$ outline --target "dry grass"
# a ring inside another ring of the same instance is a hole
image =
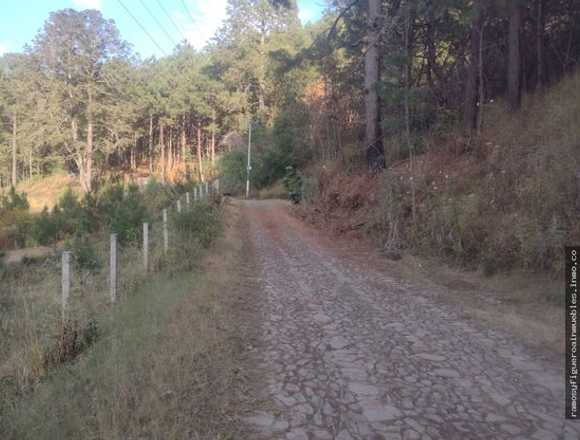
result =
[[[7,251],[5,256],[0,258],[0,263],[8,265],[21,263],[25,259],[34,259],[43,257],[54,253],[55,249],[50,247],[44,246],[36,246],[38,247],[20,249],[9,251]]]
[[[580,227],[577,220],[575,175],[580,165],[580,71],[564,79],[550,90],[525,98],[522,111],[511,115],[500,105],[486,106],[485,128],[480,139],[469,139],[459,132],[434,135],[425,140],[427,151],[415,159],[412,186],[409,160],[396,163],[384,174],[382,182],[363,173],[348,173],[344,166],[321,166],[311,172],[312,203],[296,210],[302,217],[327,230],[369,241],[377,247],[394,248],[402,252],[403,260],[391,263],[393,270],[423,286],[431,286],[473,318],[510,331],[531,345],[555,353],[561,353],[564,327],[561,305],[564,291],[561,281],[563,265],[561,248],[566,244],[577,242],[580,237]],[[415,193],[416,220],[413,220],[412,189]]]
[[[2,288],[0,292],[0,318],[3,336],[0,340],[0,378],[10,384],[9,390],[16,396],[32,390],[47,373],[46,360],[50,353],[60,348],[62,334],[60,297],[61,265],[59,256],[53,254],[47,257],[42,256],[30,259],[28,263],[8,265],[2,280]],[[105,314],[110,309],[108,291],[108,240],[104,237],[93,236],[92,240],[96,255],[100,265],[96,270],[79,269],[73,257],[72,267],[71,292],[68,306],[70,319],[67,329],[76,332],[82,332],[91,322]],[[119,253],[119,291],[126,295],[144,281],[143,268],[138,264],[141,260],[141,252],[136,246],[127,246]],[[152,238],[151,259],[154,265],[162,259],[159,233]]]
[[[389,261],[388,264],[393,274],[431,291],[438,293],[441,300],[459,306],[465,317],[487,324],[491,327],[506,330],[530,347],[554,356],[563,354],[564,318],[562,306],[558,303],[564,288],[563,283],[546,275],[516,272],[509,274],[499,274],[493,277],[488,277],[477,271],[469,271],[447,265],[433,258],[420,257],[405,254],[401,261]]]
[[[5,379],[1,407],[0,429],[6,439],[82,438],[87,439],[131,439],[136,438],[191,439],[238,439],[242,434],[236,416],[242,408],[243,369],[238,361],[243,351],[245,330],[238,319],[239,296],[230,294],[235,288],[238,268],[242,260],[242,241],[235,212],[228,212],[229,224],[225,236],[193,272],[152,274],[113,308],[106,305],[98,314],[100,339],[75,360],[50,371],[24,393],[6,393],[10,386]],[[136,276],[121,272],[126,284],[140,277],[139,256],[126,253],[127,261],[132,260]],[[47,286],[45,293],[52,295],[57,286]],[[131,292],[127,284],[122,290]]]
[[[18,184],[17,191],[26,193],[30,206],[30,211],[34,213],[39,213],[46,205],[50,210],[58,201],[67,188],[71,188],[76,193],[80,193],[80,187],[78,182],[78,178],[62,173]]]

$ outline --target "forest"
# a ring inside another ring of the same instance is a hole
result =
[[[201,50],[190,43],[163,7],[168,4],[116,1],[154,44],[150,30],[138,21],[150,4],[175,46],[163,56],[143,58],[121,34],[115,22],[97,9],[53,11],[21,52],[0,55],[0,437],[14,440],[67,438],[114,439],[184,438],[195,439],[318,438],[355,439],[450,439],[580,438],[577,425],[563,421],[564,322],[565,246],[580,242],[580,1],[569,0],[329,0],[320,19],[303,24],[297,0],[227,0],[227,14],[218,31]]]
[[[334,169],[339,177],[362,173],[373,178],[399,173],[402,162],[413,172],[399,196],[406,200],[397,213],[381,213],[401,220],[372,225],[397,248],[436,240],[426,246],[466,254],[465,260],[482,260],[482,250],[465,250],[476,242],[493,240],[481,225],[457,238],[445,238],[446,231],[422,231],[421,217],[434,218],[431,189],[437,179],[420,167],[444,161],[444,153],[476,162],[479,167],[469,184],[484,191],[480,176],[489,172],[491,150],[511,132],[529,123],[538,107],[559,104],[541,101],[565,79],[572,90],[580,51],[580,5],[573,0],[535,1],[479,0],[331,1],[320,21],[302,25],[294,0],[229,0],[226,20],[206,48],[197,51],[184,39],[166,57],[142,59],[121,36],[113,20],[104,18],[99,11],[66,9],[51,13],[42,28],[22,53],[8,53],[0,57],[0,186],[6,188],[61,172],[74,176],[82,193],[96,192],[101,183],[116,176],[156,176],[161,182],[204,181],[221,172],[228,192],[242,192],[246,175],[245,150],[250,123],[255,151],[252,164],[252,189],[257,191],[281,181],[290,165],[304,174],[304,198],[316,196],[324,203],[324,170]],[[555,217],[544,212],[530,214],[536,236],[543,235],[551,225],[570,234],[571,217],[563,212]],[[520,208],[498,207],[496,197],[479,201],[475,210],[516,211]],[[382,200],[398,188],[375,180],[370,187],[388,189]],[[577,145],[565,145],[573,160],[564,164],[572,168],[577,158]],[[522,169],[502,170],[509,186]],[[522,158],[502,157],[512,168],[525,162]],[[574,186],[573,171],[566,170],[565,187]],[[365,203],[363,199],[345,202],[353,209]],[[512,154],[523,150],[525,141],[519,147],[500,150]],[[573,119],[575,107],[563,114]],[[506,120],[515,120],[511,126],[500,127]],[[458,162],[453,169],[470,169]],[[442,211],[459,208],[439,205]],[[555,148],[541,154],[559,154]],[[538,138],[528,140],[538,148]],[[457,223],[472,214],[458,216]]]

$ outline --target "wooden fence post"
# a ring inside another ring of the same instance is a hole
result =
[[[111,234],[110,241],[110,295],[111,303],[114,304],[117,302],[117,275],[118,271],[117,262],[117,234]]]
[[[149,258],[149,224],[147,223],[143,223],[143,260],[145,272],[147,272],[149,266],[148,262]]]
[[[177,211],[179,213],[181,213],[181,201],[179,198],[176,203]]]
[[[62,294],[61,298],[62,312],[62,318],[63,322],[66,322],[66,315],[68,307],[68,304],[70,293],[71,280],[70,275],[70,268],[71,252],[65,250],[62,254]]]
[[[168,235],[167,214],[167,209],[163,209],[163,230],[164,248],[164,252],[166,255],[168,251],[169,241]]]
[[[205,185],[205,192],[206,198],[209,194],[209,184],[206,180]]]
[[[186,192],[186,204],[188,211],[190,207],[190,193],[188,192]]]

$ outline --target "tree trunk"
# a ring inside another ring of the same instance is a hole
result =
[[[380,32],[381,0],[368,0],[368,16],[367,49],[365,56],[365,113],[366,119],[365,142],[367,164],[370,171],[375,172],[385,167],[385,159],[384,148],[382,140],[382,132],[380,124],[380,110],[379,97],[377,88],[379,80],[380,68],[378,43],[379,43]]]
[[[404,78],[405,94],[404,102],[405,118],[405,129],[406,141],[409,154],[410,164],[412,203],[412,219],[415,224],[416,221],[416,193],[414,173],[414,146],[411,137],[411,121],[409,97],[412,81],[413,49],[413,41],[414,37],[413,30],[415,18],[415,12],[414,5],[408,2],[405,27],[405,45],[407,62],[406,62]]]
[[[543,6],[544,0],[538,0],[537,8],[537,12],[536,41],[536,54],[537,58],[536,62],[537,66],[536,68],[537,72],[536,73],[537,77],[536,88],[539,89],[543,88],[545,80],[544,79],[543,55],[544,49],[544,15]]]
[[[258,85],[258,96],[259,112],[262,117],[265,112],[265,87],[266,65],[266,58],[267,56],[266,52],[265,43],[266,25],[262,22],[262,29],[260,37],[260,50],[259,48],[260,56],[259,72]]]
[[[211,161],[213,167],[215,164],[215,127],[212,127],[211,142]]]
[[[131,153],[131,169],[134,170],[136,169],[136,153],[138,140],[137,136],[137,132],[135,130],[134,134],[134,138],[133,147]]]
[[[514,0],[510,4],[510,17],[508,41],[509,48],[508,53],[508,104],[511,111],[515,111],[519,109],[521,101],[521,67],[520,44],[520,37],[522,9],[518,2]]]
[[[476,128],[478,108],[478,64],[477,60],[479,54],[480,36],[483,23],[483,10],[480,1],[475,1],[473,8],[474,8],[470,34],[470,60],[468,68],[466,85],[463,118],[464,116],[464,128],[469,131]]]
[[[73,116],[71,123],[72,142],[74,154],[75,162],[78,168],[79,176],[79,181],[82,191],[86,193],[87,192],[86,183],[86,178],[85,157],[83,149],[79,140],[78,129],[78,125],[77,121]]]
[[[84,188],[85,192],[90,192],[92,188],[92,173],[93,151],[93,125],[92,102],[92,92],[89,88],[88,92],[87,115],[87,133],[86,146],[85,159],[86,163],[85,170],[85,186]]]
[[[11,175],[12,186],[16,187],[17,181],[17,118],[16,113],[13,113],[12,124],[12,177]]]
[[[149,119],[149,149],[148,153],[149,159],[149,172],[152,173],[153,171],[153,116],[154,115],[150,114]]]
[[[173,130],[171,126],[169,129],[169,136],[168,155],[167,153],[168,161],[168,170],[171,174],[171,172],[173,168],[173,141],[172,143],[173,137]]]
[[[198,160],[199,178],[202,183],[204,180],[203,166],[202,159],[202,132],[201,127],[197,126],[197,158]]]
[[[435,30],[434,20],[435,18],[433,0],[428,2],[427,21],[428,19],[427,30],[426,46],[427,69],[426,76],[427,74],[427,83],[430,90],[434,90],[433,76],[433,72],[435,67],[436,61]]]
[[[165,183],[166,175],[166,161],[165,156],[164,133],[164,123],[161,121],[159,121],[159,140],[160,144],[161,162],[161,174],[162,174],[161,178],[163,183]]]
[[[478,115],[477,116],[477,133],[479,137],[482,133],[483,125],[485,96],[484,83],[484,70],[483,55],[484,39],[485,23],[482,23],[479,35],[479,42],[478,65],[478,77],[479,89],[478,93],[480,102]]]
[[[184,115],[182,119],[181,136],[181,161],[185,168],[186,158],[186,151],[187,145],[186,132],[186,128],[185,117]]]

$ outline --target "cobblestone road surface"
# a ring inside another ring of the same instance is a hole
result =
[[[340,246],[289,215],[284,204],[273,202],[245,202],[243,209],[249,223],[250,237],[259,267],[263,294],[263,343],[258,355],[263,381],[262,393],[274,406],[246,418],[257,439],[310,439],[433,440],[510,439],[527,440],[580,439],[580,425],[564,421],[562,365],[549,364],[532,356],[506,335],[464,320],[456,306],[442,304],[428,291],[402,283],[348,255]]]

